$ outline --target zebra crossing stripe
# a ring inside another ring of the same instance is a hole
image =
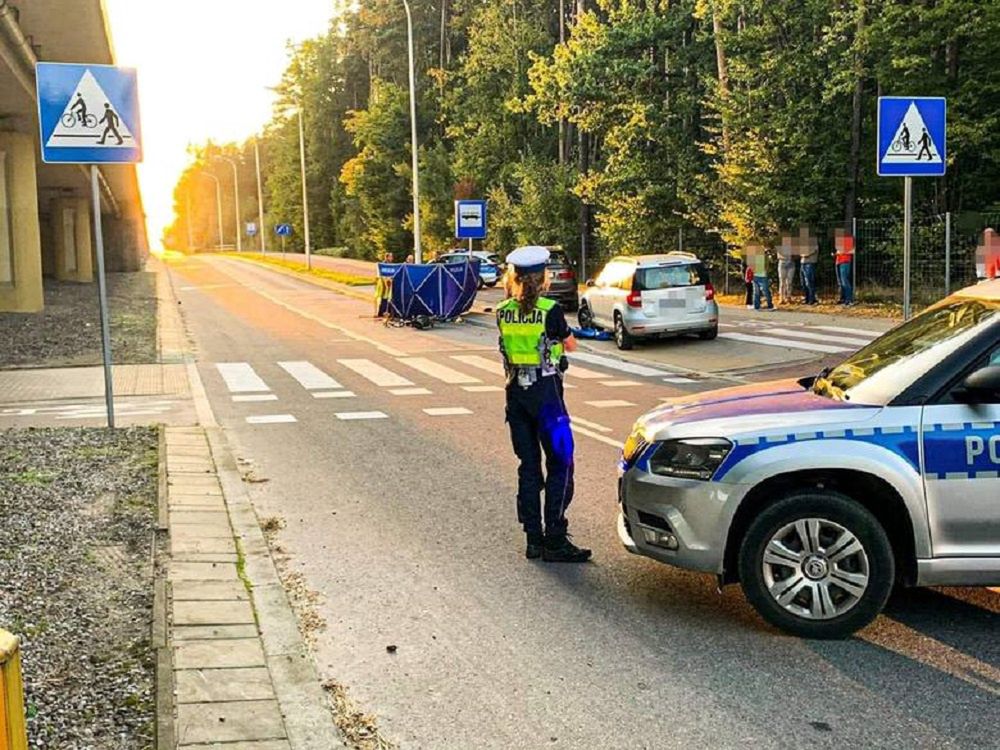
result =
[[[577,351],[569,355],[571,364],[577,360],[642,377],[654,377],[669,374],[667,371],[599,355]],[[579,368],[572,367],[569,371],[572,375],[574,370]],[[607,377],[602,374],[598,377]]]
[[[432,395],[431,391],[425,388],[417,387],[410,387],[408,388],[390,389],[390,394],[398,396],[407,396]]]
[[[339,363],[378,386],[392,388],[413,387],[413,382],[387,369],[368,359],[339,359]]]
[[[853,351],[855,347],[835,346],[814,342],[798,341],[773,337],[764,335],[756,335],[726,332],[719,334],[718,338],[752,344],[801,350],[826,353],[840,353]]]
[[[249,394],[247,395],[234,395],[231,397],[233,402],[237,403],[244,402],[259,402],[274,401],[278,400],[278,396],[273,394]]]
[[[464,407],[439,407],[437,408],[427,408],[423,409],[424,413],[430,416],[447,416],[470,415],[474,412]]]
[[[283,369],[303,387],[307,390],[334,390],[342,387],[336,380],[308,361],[286,361],[277,363]]]
[[[259,415],[246,417],[245,420],[248,424],[266,424],[289,423],[294,423],[298,420],[291,414],[277,414],[273,415]]]
[[[815,332],[804,329],[769,328],[766,333],[773,335],[788,336],[802,339],[819,341],[835,345],[842,344],[846,346],[859,347],[864,346],[870,343],[869,339],[855,338],[851,338],[844,336],[838,336]]]
[[[317,391],[312,393],[312,396],[317,399],[334,399],[351,398],[355,397],[355,393],[351,391],[342,390],[338,391]]]
[[[369,411],[365,412],[340,412],[335,414],[337,419],[343,421],[357,421],[364,420],[387,419],[388,415],[380,411]]]
[[[828,331],[836,333],[841,333],[871,339],[881,336],[883,332],[861,329],[836,326],[812,326],[811,328]]]
[[[483,382],[478,378],[465,374],[447,366],[425,358],[415,357],[397,359],[398,361],[424,374],[448,384],[477,384]]]
[[[228,389],[232,393],[263,392],[270,391],[269,387],[257,374],[251,365],[245,362],[235,363],[217,363],[216,367]]]
[[[505,375],[503,364],[499,359],[492,359],[477,355],[452,355],[451,358],[466,365],[498,375],[502,377]]]
[[[622,400],[598,400],[594,401],[585,401],[587,405],[602,409],[607,408],[618,408],[633,407],[637,405],[634,403]]]

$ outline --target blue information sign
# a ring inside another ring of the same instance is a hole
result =
[[[292,235],[293,231],[292,225],[286,223],[282,223],[275,226],[275,234],[279,236],[286,237]]]
[[[947,152],[946,135],[946,99],[939,97],[879,97],[878,104],[877,173],[881,176],[944,176],[946,169]]]
[[[487,235],[487,204],[485,200],[455,200],[455,238],[460,239],[484,239]]]
[[[89,164],[112,163],[134,163],[142,160],[142,149],[136,71],[104,65],[53,63],[37,63],[36,70],[42,160],[46,163],[70,163]]]

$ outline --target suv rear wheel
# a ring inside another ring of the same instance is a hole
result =
[[[616,345],[619,350],[629,350],[633,349],[634,343],[634,337],[628,332],[623,319],[620,313],[616,312],[614,316],[614,336]]]
[[[592,313],[586,301],[582,301],[578,309],[577,318],[580,328],[585,329],[596,328]]]
[[[841,494],[826,490],[805,490],[788,495],[765,509],[752,522],[743,539],[739,554],[739,574],[747,598],[765,620],[785,631],[806,638],[832,639],[845,637],[870,623],[881,611],[891,591],[894,579],[894,560],[890,542],[881,524],[865,507]]]

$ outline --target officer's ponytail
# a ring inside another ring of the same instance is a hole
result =
[[[518,300],[520,312],[526,315],[535,309],[538,300],[545,287],[545,272],[522,274],[512,267],[507,273],[504,280],[504,288],[508,296]]]

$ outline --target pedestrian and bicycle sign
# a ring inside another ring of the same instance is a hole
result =
[[[455,238],[460,239],[484,239],[487,235],[487,206],[485,200],[455,200]]]
[[[134,163],[142,160],[142,151],[136,70],[103,65],[52,63],[38,63],[36,67],[36,81],[43,163]]]
[[[293,232],[292,225],[286,223],[282,223],[275,226],[275,234],[281,237],[286,237],[291,236]]]
[[[946,99],[939,97],[880,97],[878,101],[878,136],[877,171],[879,176],[944,176],[946,169]]]

